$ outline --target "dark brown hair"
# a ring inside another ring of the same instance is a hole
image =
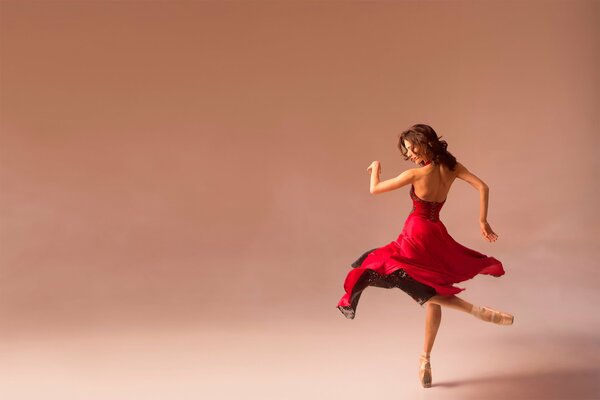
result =
[[[416,124],[399,134],[398,146],[405,160],[409,160],[406,147],[404,145],[404,139],[414,145],[416,144],[420,149],[421,154],[431,159],[433,163],[446,165],[450,170],[454,170],[457,163],[456,159],[451,153],[446,150],[448,145],[446,141],[440,139],[435,131],[431,126],[424,124]],[[425,154],[422,154],[424,149]]]

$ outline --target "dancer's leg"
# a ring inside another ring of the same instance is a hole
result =
[[[426,321],[425,334],[424,351],[424,355],[428,357],[430,355],[438,330],[440,325],[442,312],[441,311],[441,306],[438,304],[428,302],[425,304],[426,308]]]
[[[423,354],[419,357],[419,375],[420,381],[423,387],[428,388],[432,386],[432,378],[430,358],[430,354],[441,320],[441,306],[431,302],[427,302],[426,307],[426,318],[425,341]]]
[[[431,303],[443,306],[452,308],[469,313],[470,313],[473,307],[473,304],[466,301],[456,296],[457,295],[445,296],[435,295],[429,299],[426,303],[427,304]]]
[[[427,303],[437,304],[456,309],[471,314],[480,319],[489,322],[491,322],[502,325],[512,325],[514,321],[514,316],[504,312],[494,310],[488,307],[482,307],[476,306],[454,295],[445,297],[436,295],[429,299]]]

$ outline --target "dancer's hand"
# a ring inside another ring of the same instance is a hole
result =
[[[482,221],[484,222],[480,222],[480,227],[482,235],[484,239],[490,242],[493,242],[497,240],[498,236],[492,229],[487,221]]]
[[[379,174],[381,172],[381,168],[380,163],[379,161],[373,161],[367,169],[367,171],[370,175],[373,169],[377,170]]]

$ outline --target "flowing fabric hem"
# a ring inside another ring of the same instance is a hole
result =
[[[467,289],[465,288],[454,286],[454,284],[472,279],[479,274],[490,275],[497,277],[504,275],[505,273],[501,262],[493,257],[489,257],[481,254],[482,258],[486,258],[491,264],[479,269],[472,270],[471,274],[462,276],[458,282],[453,282],[446,284],[440,284],[421,279],[417,274],[412,274],[408,271],[415,270],[415,265],[408,263],[404,263],[393,258],[368,260],[369,256],[378,248],[363,253],[363,255],[351,265],[353,269],[348,274],[344,283],[344,288],[346,292],[339,301],[336,307],[340,310],[345,317],[349,319],[355,319],[356,311],[360,294],[365,288],[360,289],[358,294],[353,290],[365,272],[370,271],[382,276],[388,276],[401,269],[407,277],[417,283],[432,288],[435,293],[423,299],[417,299],[405,290],[410,295],[423,307],[426,302],[432,297],[436,295],[444,297],[455,295]]]

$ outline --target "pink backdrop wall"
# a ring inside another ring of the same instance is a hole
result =
[[[600,324],[593,310],[599,298],[597,185],[600,78],[599,1],[432,2],[107,2],[1,1],[0,52],[0,308],[4,390],[16,398],[36,398],[38,389],[57,396],[80,390],[98,398],[180,392],[179,398],[237,398],[232,375],[249,398],[279,398],[282,391],[312,382],[297,398],[347,398],[369,392],[371,377],[383,394],[399,390],[419,392],[415,361],[422,344],[423,310],[403,293],[368,288],[354,321],[347,321],[335,308],[349,264],[367,249],[393,241],[410,209],[408,187],[378,196],[369,195],[366,167],[380,159],[385,180],[411,167],[396,149],[396,134],[414,123],[428,123],[450,144],[448,150],[490,186],[489,222],[500,238],[495,244],[482,241],[478,229],[478,195],[467,183],[456,181],[440,218],[459,242],[502,260],[508,273],[501,278],[479,277],[465,283],[464,299],[515,313],[514,327],[485,326],[456,311],[446,311],[435,349],[434,384],[445,375],[448,385],[436,388],[443,398],[475,398],[482,393],[518,396],[591,394],[600,371],[582,367],[600,361],[594,334]],[[393,349],[390,358],[372,359],[366,342]],[[478,347],[477,355],[461,350],[458,338]],[[364,380],[339,384],[362,370]],[[486,368],[495,379],[472,378]],[[24,388],[33,376],[39,389]],[[528,392],[532,383],[549,392]],[[504,347],[488,347],[491,336]],[[458,359],[465,369],[450,368]]]

